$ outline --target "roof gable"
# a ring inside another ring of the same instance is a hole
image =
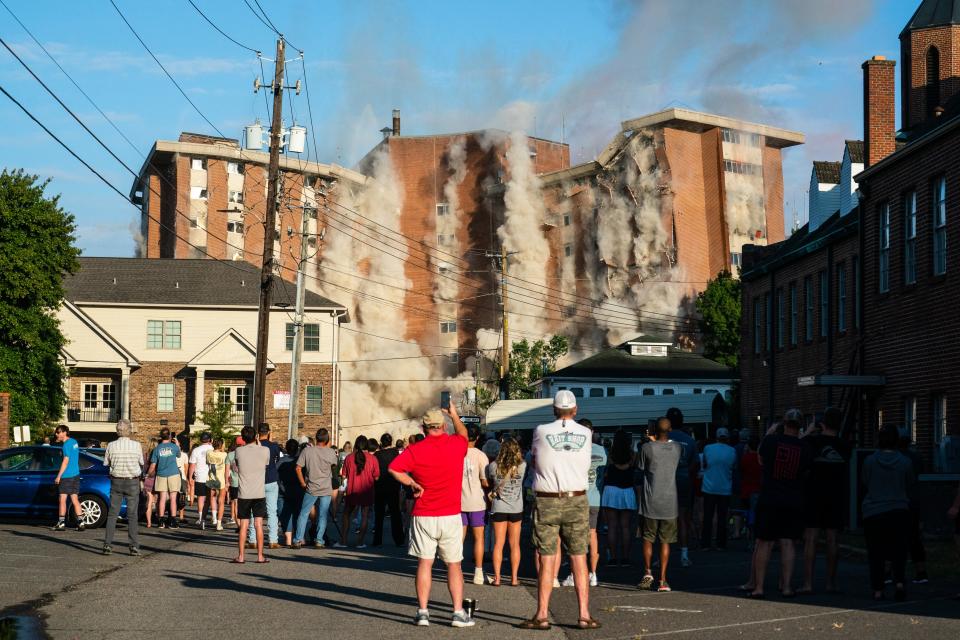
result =
[[[841,163],[830,161],[813,161],[813,170],[819,184],[824,185],[836,185],[840,183],[840,177]]]
[[[578,362],[544,376],[551,379],[573,379],[590,378],[613,379],[733,379],[734,374],[732,369],[696,353],[683,351],[672,346],[667,346],[667,356],[649,355],[630,355],[630,344],[671,344],[669,340],[665,340],[651,336],[640,336],[615,347],[611,347]]]
[[[255,365],[256,355],[256,347],[235,329],[231,328],[222,334],[188,362],[186,366],[223,370],[248,370]],[[268,357],[267,366],[268,370],[275,370],[275,365]]]
[[[123,364],[129,367],[139,367],[140,363],[135,356],[86,314],[67,300],[58,313],[62,330],[68,341],[60,355],[68,366],[94,366],[106,364]]]
[[[857,140],[845,140],[845,152],[848,154],[851,164],[864,164],[864,145],[863,141]]]

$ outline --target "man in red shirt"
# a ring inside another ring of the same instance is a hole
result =
[[[422,424],[426,437],[420,442],[408,447],[389,466],[390,473],[399,483],[410,488],[416,500],[410,525],[410,541],[409,554],[419,559],[416,578],[416,589],[419,608],[414,622],[419,626],[429,626],[428,606],[432,582],[432,568],[436,554],[447,565],[448,585],[454,610],[452,622],[453,627],[474,627],[473,618],[463,610],[463,596],[464,584],[461,563],[463,556],[461,510],[461,489],[464,460],[468,447],[467,430],[460,419],[453,403],[448,410],[432,409],[422,417]],[[444,414],[450,417],[456,432],[453,436],[446,433]]]

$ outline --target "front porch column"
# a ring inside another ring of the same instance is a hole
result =
[[[130,375],[131,371],[130,367],[121,367],[121,378],[120,382],[121,386],[121,394],[122,402],[119,413],[119,418],[123,418],[130,419]]]
[[[205,383],[205,369],[198,367],[196,368],[195,391],[195,396],[194,400],[195,407],[193,424],[197,425],[201,424],[200,417],[205,408],[205,404],[204,399],[205,395],[204,391]]]

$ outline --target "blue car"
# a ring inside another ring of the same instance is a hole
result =
[[[63,459],[62,450],[59,446],[25,446],[0,450],[0,516],[35,517],[55,521],[58,514],[58,490],[54,481]],[[83,514],[82,518],[85,526],[92,528],[104,525],[107,517],[110,491],[109,469],[103,465],[102,450],[83,449],[80,453],[79,465],[81,478],[79,498]]]

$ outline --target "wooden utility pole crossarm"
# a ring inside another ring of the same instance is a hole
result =
[[[257,426],[263,422],[265,417],[267,364],[268,360],[269,316],[272,305],[274,243],[279,192],[279,155],[283,139],[282,124],[282,100],[284,72],[284,41],[281,37],[277,42],[274,80],[272,85],[273,95],[273,107],[270,134],[270,147],[268,173],[268,183],[263,250],[263,257],[261,273],[254,387],[253,426]]]

